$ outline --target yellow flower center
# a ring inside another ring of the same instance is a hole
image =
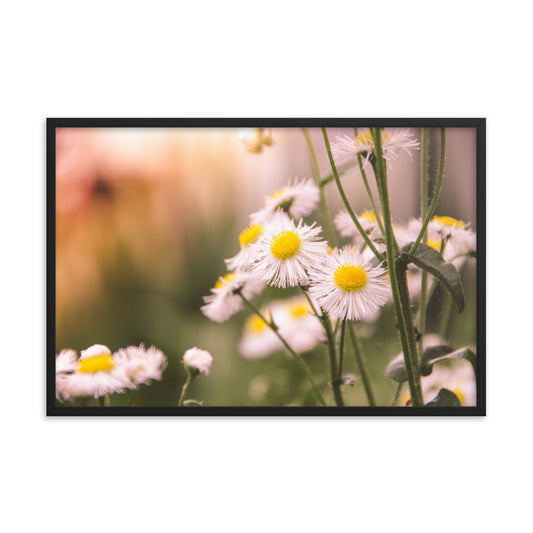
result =
[[[289,308],[289,312],[292,316],[296,318],[307,315],[309,311],[309,307],[304,303],[300,303],[302,304],[294,304]]]
[[[255,241],[263,229],[263,225],[259,224],[254,224],[242,231],[239,236],[239,241],[241,246],[244,247],[250,244]]]
[[[281,198],[285,193],[287,191],[287,187],[284,187],[269,195],[269,198],[274,199],[274,200],[277,199]]]
[[[456,395],[460,402],[463,407],[465,403],[465,401],[464,395],[461,390],[455,389],[451,391]]]
[[[464,228],[465,224],[465,222],[460,220],[454,219],[453,217],[445,216],[435,216],[433,219],[434,221],[443,225],[447,227],[451,227]]]
[[[441,239],[428,239],[428,243],[427,241],[428,246],[432,247],[433,248],[437,251],[440,252],[442,241]]]
[[[365,269],[359,265],[354,265],[346,264],[338,267],[337,268],[334,273],[334,280],[338,287],[346,291],[354,292],[360,290],[366,285],[368,278]]]
[[[79,361],[78,372],[90,373],[94,373],[102,371],[108,371],[114,367],[115,365],[112,355],[106,354],[104,355],[99,355],[92,357],[86,358]]]
[[[372,145],[373,141],[372,136],[370,130],[368,130],[358,135],[357,134],[356,140],[360,143],[368,145]],[[382,139],[386,139],[390,137],[390,135],[382,130]]]
[[[226,285],[234,280],[236,276],[234,272],[230,272],[225,276],[217,281],[215,285],[215,289],[219,289]]]
[[[370,211],[366,211],[360,215],[360,217],[369,222],[376,222],[376,217],[374,213]]]
[[[276,258],[284,260],[291,258],[298,252],[301,242],[299,235],[294,230],[287,230],[275,236],[271,244],[270,249],[272,253]]]
[[[258,316],[254,315],[247,320],[245,327],[250,333],[259,333],[264,330],[267,326],[266,322]]]

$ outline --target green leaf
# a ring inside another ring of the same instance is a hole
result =
[[[349,162],[342,164],[344,165],[337,166],[337,170],[339,177],[346,173],[349,170],[356,165],[357,161],[349,161]],[[328,183],[334,180],[334,175],[335,174],[331,173],[328,175],[319,182],[319,186],[322,188],[323,187]]]
[[[447,389],[443,388],[439,392],[435,398],[425,405],[428,407],[461,407],[461,403],[458,397],[452,392]]]
[[[471,347],[463,347],[456,350],[451,349],[446,352],[447,345],[428,348],[425,350],[423,355],[420,369],[421,375],[425,376],[431,374],[433,365],[440,361],[464,358],[470,362],[473,368],[475,374],[477,369],[476,364],[476,353]],[[439,348],[441,349],[439,353]]]
[[[470,362],[476,373],[476,355],[473,349],[469,347],[463,347],[456,350],[448,344],[427,347],[424,351],[420,366],[420,376],[426,376],[430,375],[433,369],[433,365],[441,361],[464,358]],[[403,357],[403,353],[399,353],[387,366],[385,372],[386,376],[399,383],[407,382],[407,374]]]
[[[454,265],[445,261],[440,253],[426,244],[421,243],[413,255],[408,253],[413,243],[411,243],[402,248],[403,255],[408,261],[413,263],[420,268],[435,277],[450,294],[455,302],[457,309],[459,313],[463,311],[465,306],[464,291],[460,275]]]

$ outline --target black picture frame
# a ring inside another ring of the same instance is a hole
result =
[[[47,169],[46,174],[46,209],[47,213],[46,232],[47,247],[46,260],[47,300],[46,307],[47,353],[46,378],[46,416],[258,416],[486,416],[486,118],[480,118],[46,118]],[[216,407],[206,406],[201,408],[167,407],[73,407],[56,405],[55,388],[56,265],[55,260],[56,230],[56,128],[218,128],[247,128],[256,127],[356,127],[465,128],[476,128],[476,175],[477,195],[476,210],[477,244],[476,308],[477,332],[477,407],[373,407],[359,406],[337,407]]]

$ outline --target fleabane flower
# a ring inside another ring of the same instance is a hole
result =
[[[248,271],[255,260],[255,245],[264,231],[264,225],[258,223],[256,224],[252,223],[239,234],[240,251],[233,257],[225,260],[228,269],[233,270],[241,270]]]
[[[68,379],[68,376],[75,372],[75,371],[78,366],[78,356],[77,352],[71,349],[64,349],[57,355],[55,360],[56,380],[56,397],[61,398],[65,381]]]
[[[318,239],[322,228],[314,224],[310,226],[306,225],[300,220],[297,226],[287,215],[278,218],[267,226],[264,234],[257,244],[256,260],[251,269],[267,283],[277,287],[289,287],[308,284],[308,269],[322,259],[326,254],[328,246],[326,242]]]
[[[324,263],[311,269],[310,275],[311,281],[310,294],[332,318],[355,320],[360,320],[375,314],[377,310],[386,303],[390,291],[386,269],[379,267],[372,267],[366,259],[349,247],[345,247],[330,254],[326,254]]]
[[[340,210],[334,218],[335,225],[342,237],[352,237],[356,240],[358,244],[364,242],[355,224],[347,210]],[[372,211],[367,210],[357,216],[357,219],[364,231],[372,238],[380,237],[381,233],[379,229],[379,225],[375,215]]]
[[[223,322],[227,320],[242,309],[243,301],[237,292],[239,292],[247,299],[251,298],[262,291],[264,287],[264,282],[254,273],[237,270],[219,278],[216,283],[215,287],[211,289],[212,294],[204,297],[205,304],[201,308],[202,313],[208,318],[216,322]]]
[[[153,346],[146,350],[142,343],[139,347],[135,346],[131,346],[119,349],[114,355],[115,360],[120,369],[130,381],[129,388],[133,389],[142,384],[148,384],[153,380],[160,380],[163,372],[167,365],[167,359],[162,351]]]
[[[283,345],[281,341],[264,320],[255,314],[247,319],[244,325],[243,335],[239,344],[239,353],[246,359],[262,359],[268,356],[274,352],[283,349]],[[274,306],[270,305],[261,308],[260,313],[268,320],[275,320],[273,315],[277,313]]]
[[[197,373],[201,374],[208,375],[213,361],[213,357],[208,351],[195,347],[189,349],[184,353],[183,360],[184,365],[189,372]]]
[[[374,153],[375,148],[372,136],[370,130],[366,130],[355,137],[355,138],[347,136],[339,137],[333,142],[331,148],[334,158],[340,163],[350,160],[356,159],[359,154],[365,158],[363,167],[365,166],[370,158]],[[396,159],[402,149],[411,155],[411,149],[418,149],[419,143],[414,137],[410,129],[406,128],[401,128],[389,131],[381,130],[381,139],[383,156],[389,166],[392,160]]]
[[[325,331],[320,321],[314,313],[309,303],[305,297],[298,296],[279,303],[278,313],[274,315],[275,322],[279,329],[279,333],[296,353],[303,353],[311,350],[316,346],[318,342],[325,340]],[[319,312],[319,305],[314,305],[315,309]]]
[[[74,372],[67,375],[62,384],[60,394],[62,398],[69,399],[75,397],[80,397],[87,396],[96,398],[117,392],[122,392],[123,388],[128,388],[129,382],[127,377],[123,372],[108,347],[103,345],[94,345],[84,350],[82,350]]]
[[[290,184],[265,197],[265,207],[250,216],[252,223],[263,223],[270,220],[277,211],[281,211],[286,213],[295,219],[299,219],[308,215],[315,210],[319,201],[319,189],[310,178]]]

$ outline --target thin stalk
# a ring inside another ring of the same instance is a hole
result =
[[[327,206],[324,189],[321,186],[321,180],[319,168],[315,152],[310,138],[308,133],[307,128],[301,128],[309,154],[312,170],[314,180],[319,190],[319,203],[321,215],[327,239],[333,248],[336,246],[336,240],[329,212]]]
[[[372,389],[371,384],[364,357],[359,341],[356,335],[353,323],[350,323],[349,331],[354,351],[355,356],[369,405],[373,407],[376,406],[376,402],[374,394]]]
[[[352,209],[346,196],[340,180],[332,154],[326,129],[322,128],[323,135],[330,163],[338,189],[344,204],[348,212],[359,232],[376,257],[381,261],[383,261],[383,257],[376,248],[362,227]]]
[[[420,205],[421,221],[426,219],[428,208],[428,185],[429,175],[428,171],[429,149],[429,128],[422,128],[422,135],[421,158]],[[417,322],[419,334],[418,347],[418,356],[421,361],[423,352],[423,340],[425,332],[427,297],[427,286],[428,276],[426,271],[422,271],[421,279],[420,310]],[[423,232],[422,243],[427,243],[427,230]]]
[[[358,153],[357,158],[360,171],[363,181],[366,190],[373,210],[373,212],[381,232],[384,236],[384,230],[383,223],[381,219],[379,210],[375,201],[364,169],[362,156]],[[358,129],[354,127],[354,134],[356,138],[358,134]]]
[[[343,367],[344,355],[345,333],[346,327],[346,318],[344,318],[341,323],[341,329],[339,345],[339,360],[338,379],[341,380],[342,378]]]
[[[423,236],[426,231],[428,224],[432,217],[435,211],[439,197],[443,179],[445,165],[446,145],[446,132],[445,128],[441,128],[441,142],[440,151],[441,149],[440,157],[439,172],[437,182],[431,203],[428,210],[425,218],[424,218],[421,230],[416,240],[410,250],[410,255],[414,254],[422,240]]]
[[[371,128],[374,145],[374,167],[383,213],[387,251],[387,261],[396,318],[399,329],[406,368],[413,405],[418,407],[423,405],[421,390],[415,339],[411,315],[405,268],[398,268],[397,259],[398,247],[393,234],[387,179],[387,172],[383,157],[381,142],[381,128]]]
[[[178,404],[178,408],[179,407],[183,406],[183,403],[185,399],[186,394],[190,386],[194,380],[195,376],[192,372],[188,371],[188,376],[186,381],[182,389]]]
[[[391,403],[391,406],[396,406],[399,398],[400,393],[403,383],[398,383]]]
[[[271,321],[267,320],[255,306],[239,292],[237,293],[243,301],[258,317],[262,319],[265,323],[276,335],[290,354],[300,363],[307,375],[316,395],[317,395],[319,401],[323,406],[327,406],[327,405],[321,393],[319,388],[314,379],[310,369],[301,356],[294,351],[287,342],[284,337],[280,335],[278,329]]]
[[[131,392],[127,405],[128,407],[132,406],[136,395],[136,389],[135,389]]]
[[[100,407],[105,407],[105,397],[103,396],[99,396],[97,400],[99,408]]]
[[[331,382],[336,405],[339,407],[344,407],[344,402],[340,385],[341,385],[338,373],[336,358],[335,341],[328,315],[324,313],[321,319],[325,329],[326,333],[329,351],[330,367]]]

